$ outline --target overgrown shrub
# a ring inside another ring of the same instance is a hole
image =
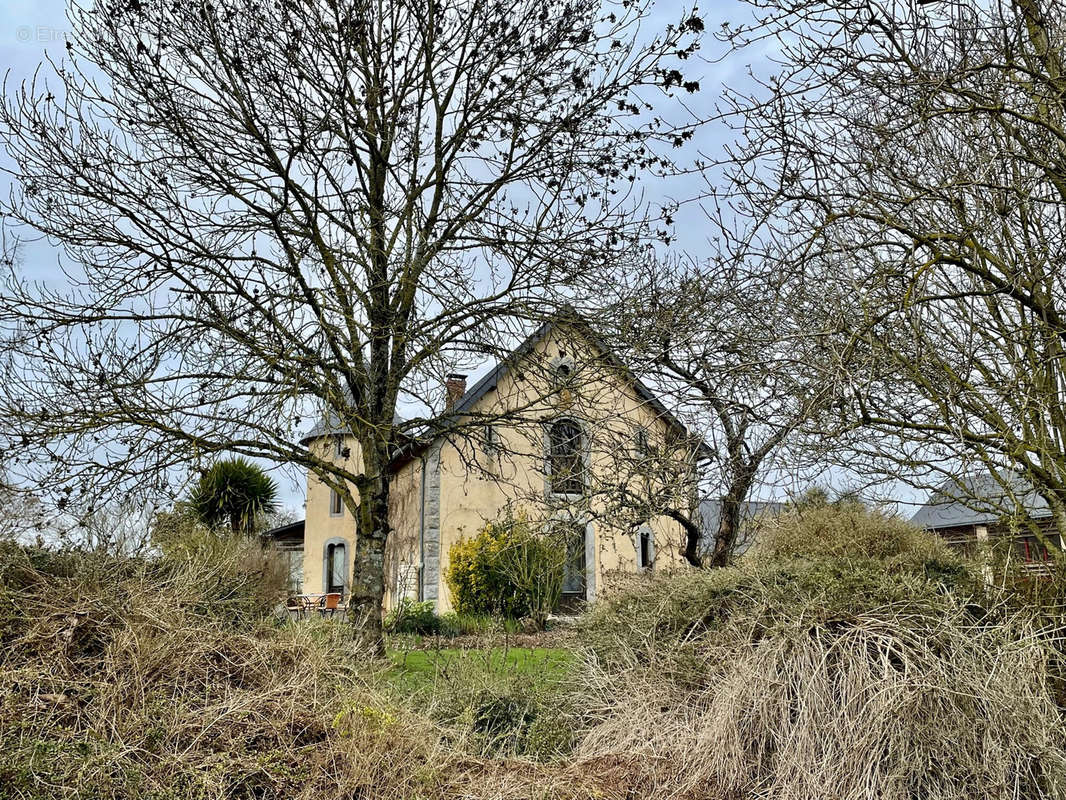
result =
[[[756,557],[785,559],[794,557],[843,559],[870,558],[912,564],[934,561],[956,566],[960,561],[942,539],[892,514],[869,508],[855,501],[809,502],[798,505],[777,516],[764,518],[753,552]]]
[[[163,553],[161,558],[152,563],[152,568],[164,580],[169,576],[176,576],[183,581],[194,575],[205,612],[240,620],[254,619],[271,612],[284,597],[289,581],[288,567],[272,546],[255,537],[228,533],[222,535],[201,525],[192,517],[177,513],[162,516],[153,533],[153,540]]]
[[[445,629],[441,619],[436,613],[434,605],[431,601],[419,602],[403,599],[384,617],[383,626],[388,634],[432,635],[443,633]]]
[[[358,672],[350,666],[361,654],[353,650],[351,632],[337,623],[276,624],[263,605],[274,588],[251,586],[262,572],[239,578],[249,559],[258,564],[257,544],[248,541],[235,549],[191,548],[186,559],[173,552],[159,563],[74,552],[48,554],[4,545],[0,550],[0,590],[17,612],[4,621],[0,654],[0,799],[37,800],[62,796],[114,800],[243,799],[444,797],[447,793],[437,770],[450,764],[448,751],[436,752],[440,734],[432,723],[388,701],[361,676],[374,674],[369,662]],[[224,585],[231,577],[239,580],[236,588]]]
[[[1060,798],[1066,796],[1066,737],[1054,687],[1061,676],[1055,644],[1063,627],[1035,623],[1033,614],[984,607],[978,587],[982,579],[940,546],[890,517],[851,507],[804,509],[775,521],[775,531],[758,554],[731,568],[643,582],[594,609],[581,636],[589,650],[584,669],[590,726],[578,746],[579,756],[592,759],[623,755],[644,764],[645,793],[663,797],[881,798],[885,800],[938,799]]]
[[[512,618],[530,617],[542,624],[559,600],[565,551],[561,544],[549,535],[536,532],[526,518],[518,516],[487,524],[474,538],[461,540],[452,546],[446,577],[456,611],[468,614],[499,615]]]

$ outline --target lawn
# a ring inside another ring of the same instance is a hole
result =
[[[575,662],[577,656],[566,648],[493,646],[481,649],[439,648],[431,649],[391,649],[387,655],[391,664],[387,674],[388,681],[396,688],[410,694],[428,691],[441,682],[451,682],[459,672],[468,675],[472,672],[483,673],[485,677],[502,679],[523,677],[538,685],[545,686],[562,682]]]

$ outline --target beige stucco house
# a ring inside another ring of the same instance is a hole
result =
[[[446,386],[449,425],[440,433],[413,441],[399,451],[392,465],[386,608],[405,598],[432,601],[441,612],[452,608],[445,577],[451,546],[509,512],[521,512],[538,526],[548,526],[567,537],[568,562],[563,586],[566,602],[591,601],[618,574],[682,567],[685,532],[674,518],[680,512],[698,520],[696,485],[698,463],[707,451],[582,321],[544,323],[504,360],[467,390],[465,375],[449,375]],[[309,474],[306,495],[306,520],[270,532],[291,559],[294,581],[302,592],[348,591],[356,522],[334,491]],[[350,466],[358,470],[358,445],[345,431],[320,423],[304,441],[327,458],[356,460]]]

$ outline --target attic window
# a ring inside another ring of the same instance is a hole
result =
[[[496,454],[500,447],[500,443],[499,434],[494,425],[488,424],[484,426],[484,449],[487,454],[492,455]]]
[[[334,438],[334,455],[338,458],[344,458],[345,454],[344,437],[339,435]]]
[[[554,382],[557,387],[565,387],[570,385],[574,377],[576,370],[576,365],[573,359],[567,356],[561,356],[552,361],[552,377]]]
[[[648,458],[651,454],[649,439],[647,431],[640,429],[635,433],[634,440],[634,445],[636,456],[640,459]]]

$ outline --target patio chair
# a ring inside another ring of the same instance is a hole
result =
[[[324,615],[328,613],[332,618],[338,610],[340,605],[341,597],[341,593],[327,593],[321,600],[319,608],[319,612]]]
[[[305,606],[303,599],[299,596],[291,596],[286,599],[285,606],[286,611],[292,619],[298,620],[304,616]]]

